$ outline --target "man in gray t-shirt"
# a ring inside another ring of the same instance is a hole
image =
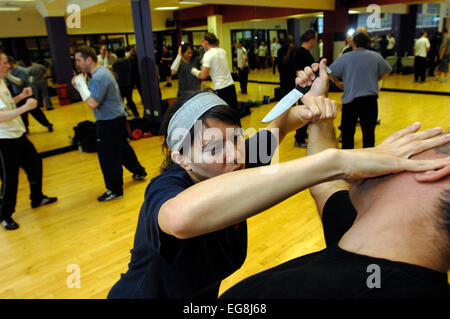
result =
[[[84,46],[75,50],[75,59],[77,65],[83,73],[91,75],[91,79],[87,85],[85,75],[81,74],[74,77],[72,83],[79,92],[82,98],[93,111],[96,121],[97,152],[107,191],[96,199],[101,202],[118,199],[123,197],[123,178],[122,165],[126,167],[133,175],[133,180],[142,180],[147,174],[139,162],[134,151],[129,144],[127,139],[126,120],[126,114],[117,83],[112,73],[106,68],[97,64],[97,56],[94,49]]]
[[[342,134],[342,148],[354,148],[354,135],[358,118],[360,119],[361,129],[363,133],[363,147],[373,147],[375,142],[374,132],[378,115],[378,107],[377,103],[378,93],[378,81],[389,75],[392,69],[379,53],[367,49],[370,42],[369,38],[364,33],[359,33],[353,38],[354,46],[354,50],[344,54],[329,66],[331,70],[330,78],[337,86],[345,91],[341,99],[343,104],[342,113],[342,122],[341,126]],[[338,78],[342,79],[342,82],[337,79]]]

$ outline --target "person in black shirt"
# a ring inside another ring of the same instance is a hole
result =
[[[304,70],[307,66],[311,66],[315,62],[313,57],[310,52],[311,49],[314,48],[317,43],[318,39],[318,34],[315,30],[311,29],[305,32],[301,37],[301,46],[295,50],[294,58],[294,62],[295,70],[299,71]],[[308,126],[304,126],[297,130],[295,136],[295,141],[294,146],[301,147],[306,147],[307,127]]]
[[[113,63],[112,68],[116,76],[116,81],[117,81],[122,98],[127,100],[126,106],[132,111],[135,118],[139,118],[139,114],[136,105],[133,100],[133,90],[131,72],[131,67],[130,60],[125,57],[125,53],[123,49],[118,49],[116,53],[118,60]]]
[[[222,295],[221,299],[325,299],[384,298],[450,298],[450,291],[447,279],[447,273],[450,267],[450,252],[448,248],[450,233],[449,227],[450,205],[450,163],[446,163],[439,169],[417,174],[410,172],[400,172],[376,178],[361,180],[351,185],[342,179],[313,186],[310,190],[322,220],[327,248],[321,251],[297,258],[246,279],[229,289]],[[445,158],[450,154],[450,137],[438,128],[417,132],[420,127],[420,123],[415,123],[389,137],[375,148],[404,158],[414,156],[415,160]],[[312,156],[328,148],[337,148],[332,120],[310,123],[307,155]],[[322,76],[314,83],[317,94],[326,94],[328,78]],[[305,84],[308,77],[315,78],[310,68],[300,76],[300,83]]]
[[[278,64],[280,80],[280,94],[282,97],[289,93],[295,86],[295,82],[296,74],[294,66],[294,40],[292,35],[288,35],[287,39],[282,41],[282,45],[278,52],[279,64]]]

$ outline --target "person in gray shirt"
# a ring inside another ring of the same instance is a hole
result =
[[[41,64],[35,59],[32,64],[28,69],[28,73],[30,77],[30,81],[33,91],[34,95],[38,101],[38,107],[43,107],[44,102],[45,100],[45,105],[47,110],[52,110],[54,109],[51,104],[48,91],[47,76],[48,78],[49,73],[48,69],[43,65]]]
[[[93,48],[85,46],[75,49],[75,60],[77,65],[84,74],[77,75],[73,78],[72,83],[79,92],[81,97],[93,111],[96,122],[97,152],[107,191],[96,199],[101,202],[122,198],[123,196],[123,176],[122,165],[126,167],[133,175],[134,180],[143,180],[147,174],[144,168],[139,162],[133,149],[128,143],[126,125],[126,114],[122,98],[119,91],[118,85],[113,75],[110,70],[97,64],[97,56]],[[91,74],[91,79],[87,85],[85,74]]]
[[[25,68],[17,65],[14,57],[8,56],[8,61],[11,68],[6,78],[5,78],[10,85],[11,89],[13,95],[19,95],[25,87],[30,87],[28,71]],[[29,113],[42,125],[47,128],[49,132],[53,132],[53,125],[49,122],[47,118],[39,107],[27,112],[23,113],[21,116],[25,126],[27,133],[29,128],[28,113]],[[18,108],[26,103],[26,99],[18,103],[17,106]]]
[[[193,67],[200,68],[200,60],[198,56],[194,56],[194,52],[192,44],[186,43],[179,47],[178,54],[171,67],[171,71],[172,75],[178,74],[178,91],[177,96],[180,96],[183,92],[190,91],[195,91],[200,90],[200,86],[201,82],[198,78],[191,74],[191,70]]]
[[[341,99],[343,104],[342,111],[342,121],[341,125],[342,135],[342,149],[350,149],[354,148],[354,135],[358,118],[360,119],[360,123],[363,136],[363,147],[373,147],[375,143],[375,130],[378,114],[378,81],[389,75],[392,69],[379,53],[369,50],[370,39],[364,33],[359,33],[353,38],[354,47],[353,51],[344,54],[329,66],[331,70],[330,78],[338,87],[345,90]],[[340,78],[344,81],[342,82],[336,78]]]

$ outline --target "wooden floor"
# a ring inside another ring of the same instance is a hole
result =
[[[21,171],[17,206],[14,217],[21,227],[15,231],[7,231],[0,227],[0,298],[105,298],[111,287],[127,269],[140,207],[143,201],[144,191],[152,176],[156,176],[161,160],[161,138],[154,137],[130,142],[150,176],[145,181],[133,182],[130,172],[124,171],[124,199],[105,203],[97,202],[96,197],[105,191],[96,153],[91,154],[75,151],[43,159],[44,173],[44,194],[58,197],[58,203],[36,209],[30,209],[29,188],[25,174]],[[243,267],[222,282],[220,293],[244,278],[298,256],[317,251],[325,247],[320,220],[308,191],[303,191],[259,215],[248,219],[248,255]],[[435,126],[450,127],[450,97],[445,96],[381,92],[379,103],[381,123],[376,129],[377,144],[390,134],[416,121],[421,121],[426,128]],[[293,147],[294,140],[292,132],[280,146],[280,160],[285,161],[304,156],[306,150]],[[259,122],[274,104],[252,108],[252,114],[243,119],[243,127],[265,127]],[[273,86],[249,83],[249,96],[239,96],[241,100],[251,99],[256,95],[273,95]],[[69,288],[67,282],[71,274],[67,271],[69,266],[76,264],[80,270],[81,288]],[[165,89],[162,84],[163,98],[176,92],[176,87]],[[42,133],[39,138],[31,134],[34,143],[41,139],[45,144],[46,134]],[[357,128],[356,147],[361,147],[361,132]],[[77,113],[91,111],[79,103]],[[331,92],[330,97],[339,101],[341,94]],[[61,116],[57,126],[63,126],[67,117]],[[340,114],[335,121],[336,128],[340,121]]]

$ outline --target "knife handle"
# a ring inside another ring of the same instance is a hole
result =
[[[311,86],[302,87],[298,85],[297,84],[295,88],[299,91],[304,95],[310,90]],[[313,73],[317,76],[315,77],[319,77],[319,71]]]

